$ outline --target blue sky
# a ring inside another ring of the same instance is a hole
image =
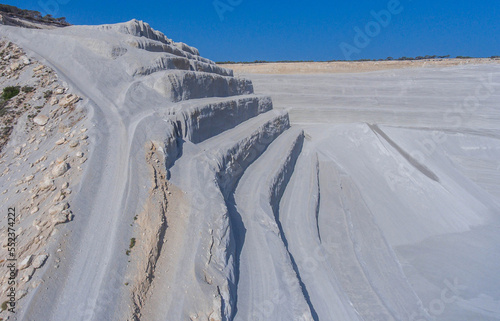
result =
[[[330,0],[273,2],[257,0],[145,1],[49,0],[35,0],[7,1],[3,3],[65,17],[73,24],[97,24],[121,22],[136,18],[147,22],[176,41],[181,41],[198,48],[202,55],[215,61],[296,60],[371,59],[408,56],[440,55],[486,57],[500,54],[500,2],[496,0],[470,1],[464,0],[381,0]],[[376,18],[380,12],[384,19],[379,22]]]

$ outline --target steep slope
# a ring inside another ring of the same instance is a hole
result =
[[[43,276],[47,286],[29,292],[20,303],[20,315],[29,320],[43,314],[49,320],[188,319],[229,320],[236,315],[239,260],[242,245],[237,240],[242,221],[233,213],[232,193],[244,172],[289,125],[288,114],[272,111],[272,103],[269,97],[254,95],[251,81],[234,77],[231,70],[218,67],[211,61],[201,57],[195,48],[171,40],[145,23],[134,20],[124,24],[96,26],[77,26],[56,30],[27,30],[6,26],[0,27],[3,36],[16,42],[32,56],[44,61],[66,82],[71,90],[84,98],[89,115],[86,121],[91,123],[90,140],[94,148],[89,151],[87,164],[93,170],[84,172],[78,191],[71,196],[71,208],[77,218],[62,232],[61,241],[66,245],[57,270],[46,269]],[[7,153],[15,147],[10,144]],[[294,168],[289,166],[287,176]],[[46,304],[49,297],[53,304]]]

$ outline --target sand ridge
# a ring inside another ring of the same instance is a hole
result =
[[[389,61],[366,61],[360,62],[356,61],[348,62],[297,62],[255,63],[243,64],[239,63],[235,64],[220,64],[221,67],[233,69],[235,73],[242,74],[248,73],[263,74],[317,74],[340,73],[352,73],[376,71],[395,69],[412,68],[435,68],[467,65],[500,64],[500,59],[484,58],[470,58],[468,59],[432,59],[401,61],[397,60]]]

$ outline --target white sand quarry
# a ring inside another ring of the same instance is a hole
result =
[[[50,255],[41,285],[33,289],[19,302],[18,320],[453,320],[500,320],[500,84],[500,65],[471,65],[443,68],[389,70],[367,73],[306,75],[246,75],[242,78],[202,57],[195,48],[173,41],[141,22],[134,20],[123,24],[100,26],[75,26],[54,30],[30,30],[0,25],[0,36],[15,42],[34,58],[51,66],[72,91],[84,99],[78,104],[88,110],[89,157],[78,186],[69,199],[75,220],[61,227],[57,242],[65,244],[58,270]],[[12,153],[15,144],[8,144],[5,154]],[[12,184],[2,177],[2,187]],[[132,237],[138,244],[129,249]]]

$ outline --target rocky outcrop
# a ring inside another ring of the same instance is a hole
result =
[[[184,106],[179,110],[175,109],[172,113],[176,120],[177,128],[183,138],[195,143],[201,142],[234,127],[243,122],[270,110],[274,107],[270,98],[266,96],[243,96],[241,97],[233,97],[217,102],[205,104],[194,104],[190,106]]]
[[[179,102],[185,100],[212,97],[228,97],[238,95],[245,95],[253,93],[253,85],[249,80],[240,78],[224,77],[216,74],[176,71],[170,71],[160,76],[151,76],[145,80],[145,83],[159,93],[173,102]]]
[[[85,119],[86,111],[78,108],[79,97],[73,94],[66,84],[61,82],[54,70],[30,57],[17,45],[0,38],[0,90],[9,87],[19,89],[19,93],[3,103],[0,119],[1,127],[0,182],[2,189],[2,203],[17,210],[16,228],[17,238],[16,250],[19,260],[19,279],[17,300],[30,296],[41,283],[45,273],[55,268],[47,263],[52,254],[56,255],[54,246],[65,241],[65,236],[59,230],[65,228],[61,224],[71,221],[74,213],[69,209],[72,200],[70,187],[78,184],[82,169],[81,159],[70,152],[68,140],[77,141],[82,154],[88,152],[88,141],[82,137],[81,120]],[[8,291],[8,276],[1,276],[0,281],[0,295],[3,302]],[[4,249],[7,244],[7,234],[3,231],[0,235]],[[61,98],[61,105],[50,103]],[[0,260],[0,266],[4,266],[5,262]]]

